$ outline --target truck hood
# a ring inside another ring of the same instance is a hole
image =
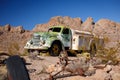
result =
[[[41,36],[42,37],[46,38],[49,37],[57,37],[59,33],[53,32],[37,32],[33,34],[36,35],[36,34]]]

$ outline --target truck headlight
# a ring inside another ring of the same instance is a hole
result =
[[[45,40],[43,40],[39,42],[41,43],[39,44],[44,45],[45,44]]]
[[[27,43],[26,46],[27,47],[31,44]]]
[[[33,41],[30,41],[30,44],[33,44]]]
[[[43,39],[42,44],[45,44],[45,40],[44,41]]]

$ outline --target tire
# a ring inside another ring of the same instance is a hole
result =
[[[60,54],[61,50],[62,50],[61,45],[60,43],[56,41],[55,43],[54,41],[50,49],[49,50],[50,55],[53,56],[58,56]]]
[[[6,61],[6,63],[8,74],[8,80],[30,80],[28,72],[26,68],[25,63],[21,57],[20,59],[20,57],[16,55],[14,56],[9,57]]]

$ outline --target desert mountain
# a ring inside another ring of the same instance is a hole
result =
[[[8,24],[4,26],[1,26],[0,29],[0,53],[1,51],[4,52],[9,52],[11,54],[19,54],[23,52],[24,52],[24,48],[23,48],[26,42],[30,37],[32,33],[32,32],[24,30],[22,26],[20,26],[14,27],[9,24]]]
[[[33,32],[43,31],[47,31],[49,27],[56,25],[62,25],[69,26],[70,28],[79,30],[88,31],[93,33],[97,36],[102,37],[104,37],[108,39],[106,43],[107,48],[108,46],[111,47],[115,47],[118,43],[120,40],[120,33],[119,35],[120,29],[120,23],[115,22],[107,19],[101,19],[96,22],[95,23],[92,17],[88,17],[86,20],[86,21],[83,22],[81,18],[73,18],[66,16],[65,17],[59,16],[55,16],[57,17],[53,17],[47,22],[49,23],[41,24],[36,24],[36,26],[32,29],[34,30],[28,31],[24,30],[22,26],[12,27],[12,26],[8,24],[4,26],[0,26],[0,51],[13,51],[8,49],[11,49],[11,47],[16,48],[15,50],[18,50],[18,53],[23,53],[24,49],[23,48],[25,44],[29,39],[31,36]],[[15,47],[17,46],[18,48]],[[14,52],[14,49],[13,50]]]

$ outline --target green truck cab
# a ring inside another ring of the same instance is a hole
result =
[[[32,38],[27,42],[24,48],[28,50],[28,52],[32,52],[37,51],[37,52],[44,51],[49,51],[50,53],[50,55],[55,55],[53,56],[59,55],[60,51],[62,50],[62,46],[67,47],[69,47],[71,42],[70,43],[71,36],[72,38],[71,34],[71,30],[69,28],[62,26],[53,26],[55,27],[51,27],[47,32],[38,32],[34,33]]]

